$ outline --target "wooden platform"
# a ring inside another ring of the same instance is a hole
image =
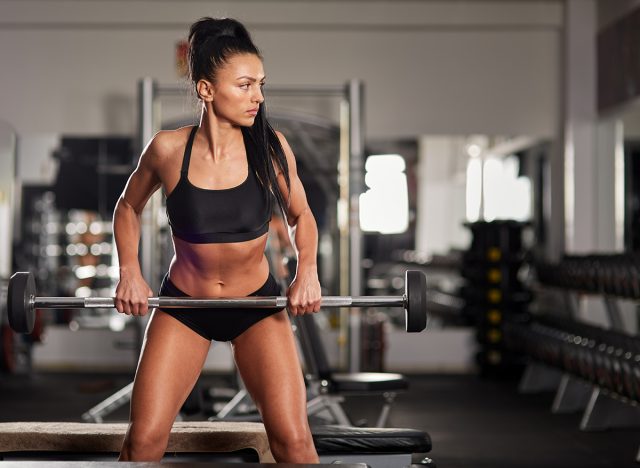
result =
[[[0,424],[0,453],[23,452],[86,452],[99,453],[104,452],[119,453],[122,445],[127,427],[127,423],[98,424],[67,422],[13,422]],[[269,446],[268,439],[262,423],[246,422],[204,422],[177,422],[173,425],[168,444],[167,453],[173,452],[178,453],[219,452],[224,453],[250,449],[256,452],[261,463],[270,463],[274,462]]]

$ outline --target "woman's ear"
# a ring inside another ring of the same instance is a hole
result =
[[[206,102],[212,102],[214,97],[215,92],[212,83],[206,80],[202,79],[197,82],[196,87],[197,93],[199,98]]]

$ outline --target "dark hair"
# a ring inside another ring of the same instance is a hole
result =
[[[253,54],[262,59],[259,51],[253,42],[247,29],[238,21],[230,18],[217,18],[204,17],[192,24],[189,33],[189,52],[188,57],[190,78],[195,86],[200,79],[215,80],[217,70],[226,64],[231,57],[238,54]],[[253,126],[241,128],[246,141],[251,141],[252,151],[247,147],[247,157],[251,168],[255,171],[265,190],[271,189],[280,207],[285,213],[289,202],[279,188],[273,166],[270,162],[272,158],[285,177],[287,188],[290,192],[290,182],[286,157],[279,139],[266,117],[265,102],[260,105]]]

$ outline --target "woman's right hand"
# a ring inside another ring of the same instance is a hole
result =
[[[148,313],[148,298],[153,296],[153,292],[139,272],[135,273],[125,272],[121,271],[120,278],[116,288],[114,303],[117,311],[128,315],[143,316]]]

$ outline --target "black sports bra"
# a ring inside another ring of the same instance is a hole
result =
[[[262,187],[250,163],[247,178],[239,185],[226,189],[206,189],[195,186],[188,180],[188,171],[192,147],[198,127],[196,125],[192,130],[185,148],[179,182],[166,199],[166,212],[174,236],[191,243],[225,243],[246,241],[259,237],[267,232],[271,215],[271,198],[268,191]],[[250,151],[251,145],[250,137],[242,131],[246,151]]]

